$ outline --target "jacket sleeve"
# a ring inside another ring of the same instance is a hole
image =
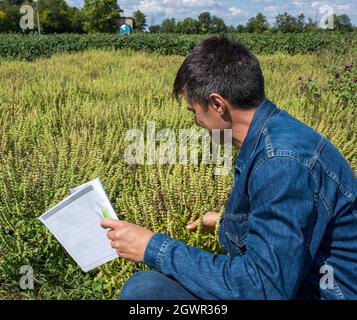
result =
[[[161,233],[155,233],[149,242],[144,255],[144,263],[174,278],[186,288],[199,297],[206,299],[293,299],[300,284],[304,269],[312,258],[309,248],[316,218],[313,177],[308,169],[295,159],[287,157],[272,157],[260,164],[251,174],[248,187],[251,206],[248,221],[248,233],[246,239],[246,253],[242,256],[230,256],[212,253],[190,246]],[[323,235],[317,235],[317,239]]]

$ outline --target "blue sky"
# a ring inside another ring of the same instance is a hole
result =
[[[124,15],[131,16],[133,11],[139,9],[147,15],[148,24],[159,24],[165,18],[175,18],[179,21],[187,17],[191,17],[196,18],[200,12],[207,11],[224,19],[227,24],[231,24],[235,26],[239,24],[245,24],[248,19],[260,12],[267,16],[270,22],[274,22],[274,19],[277,14],[287,12],[296,16],[301,13],[304,13],[306,17],[311,17],[314,21],[318,15],[318,21],[326,12],[326,6],[330,6],[336,14],[348,14],[351,19],[353,24],[357,25],[357,1],[349,0],[316,1],[300,0],[253,0],[249,1],[231,0],[135,0],[118,0],[120,6],[124,11]],[[80,7],[83,3],[83,0],[67,0],[68,4]]]

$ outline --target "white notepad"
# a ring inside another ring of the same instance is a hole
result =
[[[107,230],[102,228],[100,224],[103,218],[103,209],[112,219],[118,219],[105,191],[101,180],[98,178],[94,180],[77,187],[70,190],[72,194],[66,198],[54,207],[38,218],[49,230],[81,268],[85,272],[93,269],[101,265],[118,257],[117,253],[111,246],[110,241],[107,237]]]

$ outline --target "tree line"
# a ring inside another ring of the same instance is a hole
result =
[[[36,1],[32,0],[0,0],[0,32],[21,32],[19,22],[22,15],[19,10],[21,5],[28,4],[32,5],[34,9],[34,14],[39,17],[41,31],[45,33],[84,33],[101,32],[110,33],[115,32],[115,25],[114,20],[119,17],[123,11],[118,4],[116,0],[84,0],[83,8],[72,7],[64,0],[40,0]],[[35,27],[37,30],[37,25],[35,22]]]
[[[199,15],[197,19],[187,18],[182,21],[176,22],[175,18],[163,20],[160,25],[154,25],[149,27],[149,31],[157,33],[173,33],[196,34],[201,34],[221,32],[227,32],[231,33],[240,32],[256,33],[271,32],[281,32],[285,33],[306,32],[317,30],[319,28],[318,23],[310,18],[307,19],[303,13],[296,17],[293,16],[285,12],[276,16],[274,25],[269,24],[268,18],[261,13],[258,13],[255,17],[251,17],[245,25],[231,26],[233,25],[227,26],[223,19],[210,14],[209,12],[204,12]],[[334,14],[334,29],[341,31],[352,31],[356,28],[352,24],[350,18],[346,15],[338,15]]]
[[[37,8],[41,31],[45,33],[88,33],[99,32],[112,33],[116,31],[114,20],[120,17],[123,11],[118,4],[116,0],[84,0],[84,4],[82,8],[72,7],[64,0],[40,0],[36,1],[30,0],[23,1],[19,0],[0,0],[0,32],[21,32],[19,22],[21,17],[20,6],[24,4],[32,4],[35,10],[35,16],[37,16]],[[318,23],[310,18],[306,19],[304,14],[295,17],[287,13],[277,15],[273,24],[270,24],[266,16],[260,13],[249,19],[245,25],[241,24],[237,26],[227,25],[223,19],[211,14],[208,12],[202,12],[196,19],[188,17],[179,22],[174,18],[168,19],[164,19],[161,24],[157,24],[148,26],[147,21],[147,16],[139,10],[132,13],[135,20],[134,32],[143,32],[147,30],[152,33],[204,34],[224,32],[235,33],[245,32],[252,33],[275,32],[291,33],[292,32],[306,32],[313,31],[318,29]],[[356,28],[352,25],[350,18],[346,15],[334,15],[334,29],[341,31],[352,31]]]

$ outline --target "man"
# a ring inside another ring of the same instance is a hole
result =
[[[190,246],[161,233],[154,233],[142,227],[122,221],[104,220],[102,226],[113,230],[107,233],[119,256],[137,262],[143,262],[159,271],[142,271],[134,274],[122,288],[120,299],[357,299],[357,182],[353,171],[340,153],[326,138],[278,108],[265,97],[264,80],[259,62],[247,48],[238,42],[231,41],[222,36],[214,36],[199,43],[187,57],[178,72],[174,86],[174,94],[185,97],[198,125],[209,129],[232,129],[233,144],[241,150],[234,164],[234,185],[220,224],[219,242],[229,255],[218,255]],[[205,215],[204,223],[207,228],[213,228],[217,222],[217,213],[210,212]],[[187,229],[195,230],[196,222]]]

